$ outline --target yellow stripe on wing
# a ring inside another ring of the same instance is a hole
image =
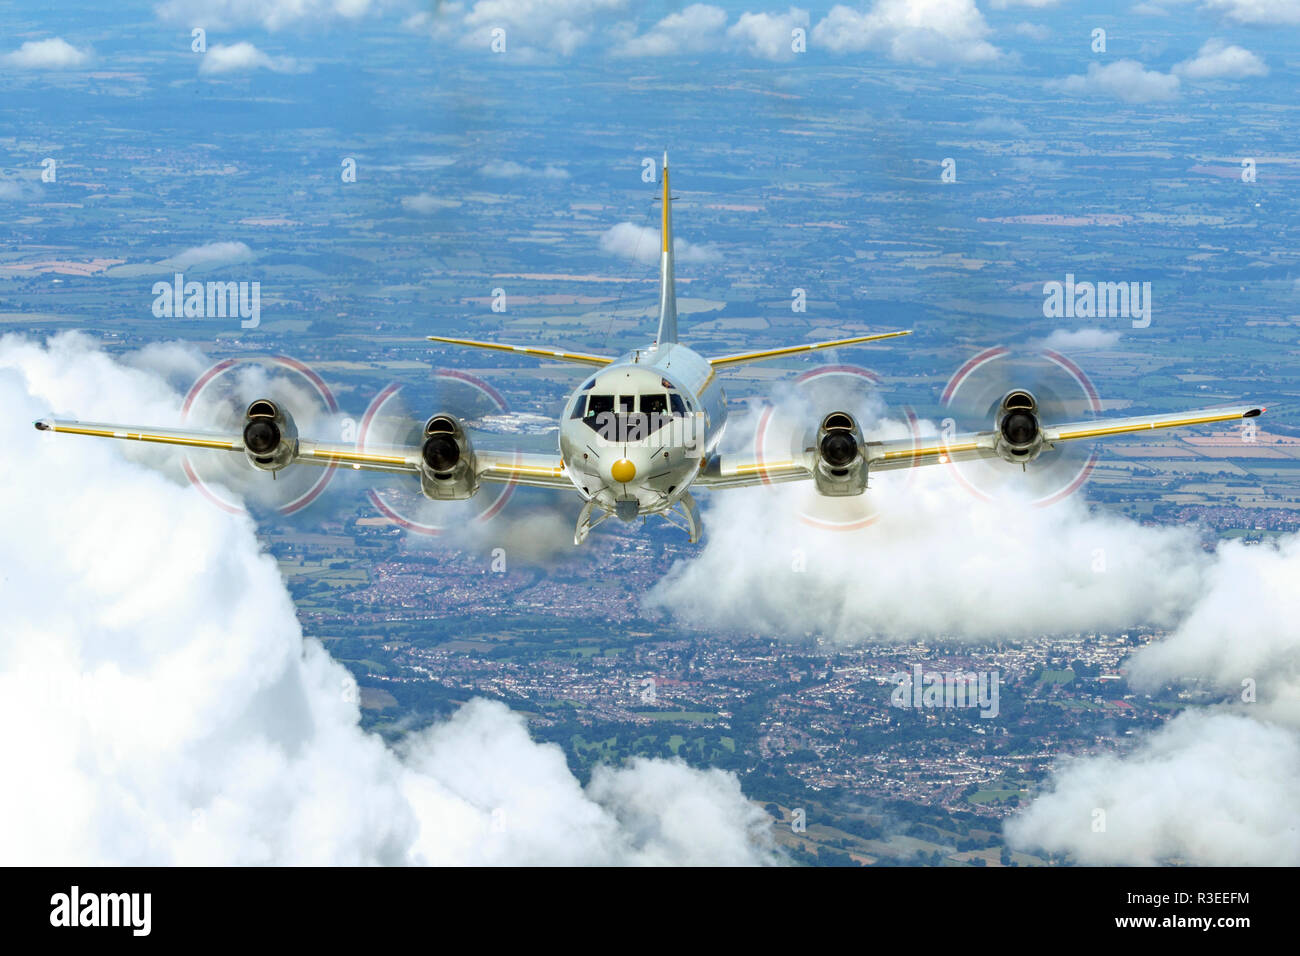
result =
[[[351,463],[398,466],[405,466],[409,463],[405,457],[380,455],[367,453],[325,449],[316,448],[312,450],[307,457],[317,460],[350,462]]]
[[[501,462],[494,462],[487,465],[483,470],[508,474],[517,474],[544,477],[561,477],[564,472],[563,466],[537,466],[517,465]]]
[[[802,465],[792,461],[759,463],[739,465],[722,472],[723,477],[730,477],[761,473],[769,473],[795,469],[804,470]]]
[[[124,430],[99,429],[86,427],[51,424],[47,430],[59,433],[72,434],[187,446],[231,450],[235,447],[233,442],[226,440],[201,438],[192,436],[166,435],[159,435],[146,432],[135,432]]]
[[[934,456],[978,450],[980,446],[975,442],[966,442],[966,443],[903,449],[886,452],[875,460],[885,461]]]
[[[802,345],[730,355],[709,359],[710,363],[715,369],[733,365],[749,363],[825,349],[882,340],[911,334],[911,330],[903,330]]]
[[[573,363],[591,365],[601,367],[611,364],[615,359],[609,357],[557,350],[487,342],[429,335],[427,339],[448,344],[529,355],[539,357],[550,358]]]
[[[1057,432],[1057,440],[1071,440],[1112,435],[1165,428],[1180,427],[1241,419],[1245,416],[1240,408],[1231,412],[1169,420],[1153,420],[1115,425],[1103,425]]]

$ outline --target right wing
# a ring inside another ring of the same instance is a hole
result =
[[[193,448],[201,448],[243,453],[245,449],[242,434],[49,419],[43,419],[34,423],[37,430]],[[421,449],[417,445],[362,447],[349,444],[313,441],[299,438],[292,463],[344,467],[377,472],[418,475],[421,471]],[[543,487],[573,489],[559,455],[491,451],[475,449],[476,469],[479,478],[485,482],[522,484]]]
[[[584,353],[568,352],[550,349],[484,342],[480,341],[434,336],[426,336],[430,340],[455,345],[515,353],[553,359],[564,362],[601,367],[611,364],[615,360],[612,358]]]

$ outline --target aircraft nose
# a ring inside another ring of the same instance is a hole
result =
[[[611,476],[615,482],[625,484],[634,480],[636,473],[636,468],[632,461],[626,458],[622,458],[613,463],[611,467]]]

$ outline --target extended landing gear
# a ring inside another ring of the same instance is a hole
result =
[[[687,532],[690,544],[698,543],[702,530],[698,507],[692,495],[687,491],[678,501],[672,510],[662,513],[661,516],[670,524]]]
[[[593,499],[586,502],[580,512],[575,530],[574,541],[575,546],[582,544],[593,529],[610,517],[610,512],[603,511],[593,519],[593,513],[597,502]]]
[[[690,543],[695,544],[700,540],[702,529],[698,507],[691,494],[686,493],[679,499],[671,510],[657,513],[668,523],[686,532]],[[593,499],[585,503],[579,514],[574,536],[574,545],[581,545],[593,530],[615,513],[602,510],[597,514],[597,502]]]

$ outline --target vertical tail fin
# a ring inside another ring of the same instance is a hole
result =
[[[661,259],[660,308],[659,327],[656,342],[660,345],[678,342],[677,313],[675,292],[671,202],[667,151],[664,152],[662,171],[663,181],[663,195]]]

